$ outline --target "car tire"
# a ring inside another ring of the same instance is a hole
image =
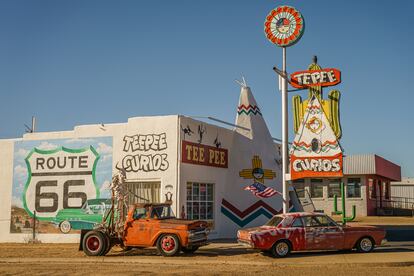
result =
[[[70,222],[66,220],[62,221],[59,225],[59,228],[61,232],[65,234],[69,233],[72,227],[71,226]]]
[[[373,239],[370,237],[362,237],[357,243],[356,248],[358,252],[363,253],[367,253],[371,252],[374,248],[375,247],[375,243]]]
[[[160,253],[164,256],[168,257],[173,256],[179,253],[180,249],[180,242],[177,236],[173,234],[165,234],[161,236],[160,237],[157,242],[157,248]]]
[[[181,249],[184,253],[188,254],[192,254],[196,251],[198,250],[199,246],[193,246],[191,247],[184,247]]]
[[[84,237],[82,242],[83,250],[87,256],[100,256],[105,252],[106,246],[106,240],[104,236],[105,234],[101,232],[97,231],[91,231],[87,233],[86,233]]]
[[[286,240],[281,240],[277,242],[272,246],[271,251],[272,256],[278,258],[282,258],[286,257],[290,254],[291,250],[291,246],[289,242]]]

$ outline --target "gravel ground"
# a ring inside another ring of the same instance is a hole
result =
[[[76,244],[0,244],[0,275],[7,275],[27,274],[42,275],[150,275],[170,274],[174,275],[191,274],[214,275],[249,275],[253,274],[262,275],[324,275],[414,275],[414,252],[410,250],[390,250],[380,248],[372,253],[367,254],[332,252],[294,253],[290,257],[282,259],[275,259],[263,253],[243,248],[233,243],[214,243],[197,251],[194,255],[181,254],[176,257],[166,258],[158,255],[154,248],[146,249],[136,249],[126,252],[114,247],[106,257],[88,257],[78,250]]]

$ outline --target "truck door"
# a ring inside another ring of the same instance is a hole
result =
[[[133,215],[133,221],[127,222],[126,233],[124,242],[126,246],[147,246],[150,242],[150,235],[148,227],[149,223],[148,208],[136,208]]]

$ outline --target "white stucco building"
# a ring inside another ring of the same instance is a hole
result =
[[[128,187],[137,196],[130,196],[131,201],[147,200],[154,202],[164,202],[166,193],[172,196],[173,209],[178,217],[207,220],[212,226],[211,238],[234,238],[238,228],[262,224],[270,217],[282,209],[282,198],[278,193],[268,198],[259,198],[245,188],[254,183],[259,183],[281,192],[281,159],[278,145],[274,143],[261,113],[249,88],[242,87],[236,115],[236,126],[233,130],[179,115],[130,118],[127,123],[86,125],[78,126],[69,131],[34,133],[25,134],[23,138],[0,140],[0,193],[2,198],[0,202],[0,242],[23,242],[30,236],[34,210],[40,220],[38,238],[44,242],[77,242],[79,235],[74,226],[66,235],[57,228],[59,213],[62,209],[78,209],[89,199],[110,197],[108,187],[117,166],[126,170]],[[89,206],[84,218],[79,215],[78,221],[90,219],[95,207]]]

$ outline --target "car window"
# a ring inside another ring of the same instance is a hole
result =
[[[275,216],[269,220],[265,225],[268,226],[278,226],[283,219],[284,218],[277,216]]]
[[[332,219],[327,216],[321,215],[317,216],[315,218],[319,223],[320,225],[325,227],[330,226],[337,226],[337,225]]]
[[[147,211],[146,208],[136,208],[134,211],[133,217],[134,219],[138,219],[145,218],[146,216]]]
[[[101,205],[91,205],[89,206],[91,211],[95,214],[97,214],[102,213],[103,209],[102,207],[104,206]]]
[[[316,215],[318,216],[309,216],[303,217],[304,223],[306,227],[320,227],[337,226],[337,224],[332,220],[329,217],[321,215]]]
[[[321,226],[318,220],[315,220],[315,217],[310,216],[307,216],[303,217],[303,220],[306,227],[314,227]]]
[[[304,226],[303,223],[302,219],[299,217],[297,217],[292,224],[291,227],[302,228]]]

